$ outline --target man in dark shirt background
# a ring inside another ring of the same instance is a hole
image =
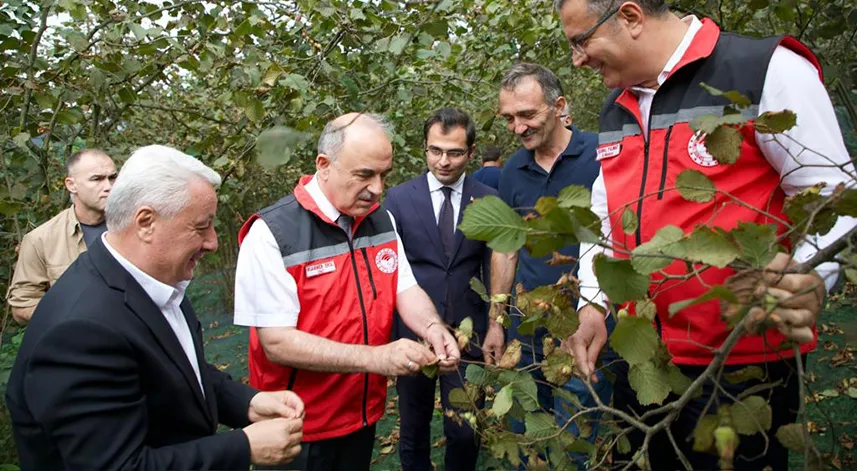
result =
[[[477,181],[495,189],[499,189],[500,176],[502,171],[502,150],[496,146],[490,145],[485,147],[482,153],[482,167],[471,175]]]

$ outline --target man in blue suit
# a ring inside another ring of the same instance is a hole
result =
[[[469,345],[462,349],[462,360],[459,373],[440,377],[441,398],[444,410],[451,409],[448,397],[450,390],[462,386],[467,361],[482,360],[482,349],[494,355],[501,354],[504,341],[502,327],[496,326],[489,329],[488,306],[469,286],[470,278],[477,277],[487,284],[491,252],[483,242],[466,239],[456,228],[467,205],[475,198],[497,194],[495,190],[465,175],[465,169],[474,152],[476,134],[473,122],[467,114],[455,108],[444,108],[439,110],[424,123],[424,134],[428,172],[389,190],[384,204],[393,216],[417,282],[431,298],[445,323],[456,329],[465,318],[472,318],[474,334]],[[399,452],[404,471],[429,471],[433,469],[430,457],[430,427],[435,401],[436,379],[420,375],[397,378],[401,422]],[[478,440],[468,424],[459,425],[449,418],[444,417],[444,431],[447,439],[445,470],[475,470],[479,447]],[[417,338],[397,317],[394,334],[401,338]]]

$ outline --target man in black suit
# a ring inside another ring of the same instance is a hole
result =
[[[470,287],[470,279],[475,277],[487,282],[491,253],[484,242],[466,239],[457,227],[466,206],[475,198],[496,194],[495,190],[465,175],[465,169],[475,150],[475,127],[470,117],[458,109],[442,108],[424,123],[424,133],[428,172],[389,190],[385,205],[393,216],[416,280],[433,301],[444,322],[456,329],[465,318],[471,318],[473,323],[473,341],[461,351],[463,360],[482,360],[482,349],[494,355],[501,355],[504,342],[503,328],[496,324],[489,327],[488,306]],[[431,470],[430,449],[430,424],[435,402],[436,379],[416,375],[398,377],[397,382],[401,422],[399,452],[404,471]],[[479,446],[470,425],[459,425],[448,417],[444,418],[444,431],[447,438],[445,470],[475,470]],[[452,409],[448,400],[449,391],[462,385],[466,365],[463,361],[457,373],[441,376],[441,399],[445,410]],[[395,334],[401,338],[417,338],[397,317]]]
[[[290,391],[260,393],[232,379],[204,360],[200,325],[184,292],[199,258],[218,247],[213,224],[217,203],[215,189],[220,183],[220,176],[197,160],[169,147],[149,146],[137,150],[125,164],[108,199],[106,213],[108,231],[69,267],[40,303],[27,330],[9,380],[6,396],[22,470],[73,469],[248,469],[251,464],[273,465],[288,462],[299,454],[304,404]],[[218,422],[239,429],[217,435]]]

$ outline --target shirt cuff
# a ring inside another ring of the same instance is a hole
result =
[[[236,312],[234,316],[234,325],[253,327],[291,327],[293,328],[297,326],[298,312],[290,313],[262,314],[248,313],[240,313]]]

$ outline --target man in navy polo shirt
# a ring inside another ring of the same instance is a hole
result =
[[[559,80],[550,70],[535,64],[520,63],[513,66],[502,79],[499,100],[499,114],[506,120],[507,128],[519,137],[523,146],[512,155],[504,167],[500,180],[499,195],[511,208],[533,208],[540,197],[557,195],[565,186],[576,185],[591,187],[600,170],[596,157],[597,135],[580,131],[573,124],[566,127],[563,121],[567,103]],[[513,281],[521,283],[524,289],[531,290],[539,286],[553,284],[566,272],[576,276],[576,265],[552,266],[546,263],[551,257],[532,258],[525,247],[516,253],[493,252],[491,270],[491,294],[511,293]],[[547,332],[539,328],[533,336],[521,335],[516,331],[521,319],[519,312],[512,312],[509,338],[521,340],[522,347],[521,367],[543,361],[542,340]],[[558,421],[565,422],[569,416],[564,404],[554,401],[552,391],[538,370],[536,375],[539,403],[546,410],[554,409]],[[595,403],[581,380],[574,376],[564,387],[576,395],[585,406]],[[593,385],[605,403],[610,400],[611,384],[605,380]],[[569,245],[560,250],[562,254],[578,258],[579,246]],[[504,309],[504,304],[493,304],[491,318],[495,319]],[[573,424],[568,430],[576,431]],[[492,329],[500,328],[494,323]]]

